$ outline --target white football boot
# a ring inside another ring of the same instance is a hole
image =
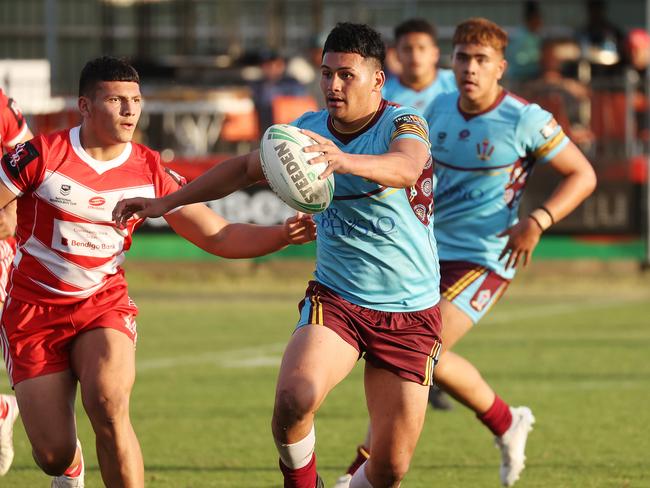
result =
[[[525,466],[525,448],[528,435],[532,429],[535,419],[531,411],[528,407],[523,406],[521,407],[510,407],[512,418],[512,423],[509,429],[500,437],[495,437],[495,444],[500,449],[502,458],[500,468],[500,476],[502,484],[508,487],[513,486],[518,479]]]
[[[79,440],[77,440],[77,445],[80,451],[81,457],[81,471],[79,476],[73,478],[68,476],[64,475],[59,476],[52,479],[51,488],[84,488],[85,464],[81,447]]]
[[[14,395],[0,395],[1,399],[8,405],[8,411],[6,417],[0,421],[0,476],[5,475],[8,471],[12,463],[14,457],[13,440],[13,426],[19,414],[19,409]]]

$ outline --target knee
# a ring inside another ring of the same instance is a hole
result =
[[[281,386],[277,389],[273,419],[274,426],[286,428],[302,421],[308,415],[315,411],[320,401],[320,396],[312,383],[306,380],[294,381],[291,385]]]
[[[76,442],[75,444],[60,446],[50,446],[46,448],[34,447],[32,452],[35,460],[39,467],[49,476],[61,476],[74,460],[76,449]]]
[[[128,392],[112,392],[93,395],[84,399],[84,405],[88,415],[93,425],[111,428],[128,417],[129,401],[129,396]]]
[[[374,458],[371,458],[366,470],[366,475],[373,486],[381,487],[386,486],[398,486],[401,481],[405,476],[409,468],[409,462],[406,460],[390,459],[385,462],[373,462]]]

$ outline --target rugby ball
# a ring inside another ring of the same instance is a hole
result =
[[[299,211],[312,214],[324,211],[330,204],[333,198],[335,185],[334,174],[322,180],[318,177],[327,167],[327,163],[309,164],[309,160],[320,154],[315,152],[309,153],[303,152],[304,147],[317,144],[312,138],[303,133],[296,127],[284,124],[276,124],[269,127],[264,134],[260,143],[260,156],[262,169],[271,188],[287,205]]]

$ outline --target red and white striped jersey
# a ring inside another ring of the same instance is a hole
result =
[[[80,146],[80,127],[45,136],[41,135],[24,144],[18,144],[14,151],[5,155],[0,166],[0,179],[18,197],[17,252],[8,287],[8,295],[29,303],[71,304],[81,300],[108,286],[126,286],[120,266],[124,259],[124,253],[131,245],[133,231],[141,221],[132,220],[125,229],[116,228],[112,220],[112,210],[120,199],[138,196],[147,197],[160,197],[175,191],[179,186],[176,180],[162,167],[158,153],[142,145],[129,142],[118,157],[109,161],[96,161]]]
[[[0,155],[5,151],[2,150],[9,150],[25,137],[28,131],[28,126],[23,115],[14,100],[6,96],[0,88]],[[15,251],[15,241],[12,236],[4,240],[0,240],[0,302],[4,302],[6,295],[5,288],[8,278],[8,274]]]
[[[6,151],[14,147],[18,142],[22,140],[27,133],[28,127],[23,115],[19,109],[16,103],[13,99],[7,97],[0,88],[0,144]]]

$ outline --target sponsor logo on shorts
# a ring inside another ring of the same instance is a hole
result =
[[[481,312],[484,308],[490,301],[492,294],[491,290],[487,289],[481,289],[475,296],[471,301],[470,304],[476,311]]]

